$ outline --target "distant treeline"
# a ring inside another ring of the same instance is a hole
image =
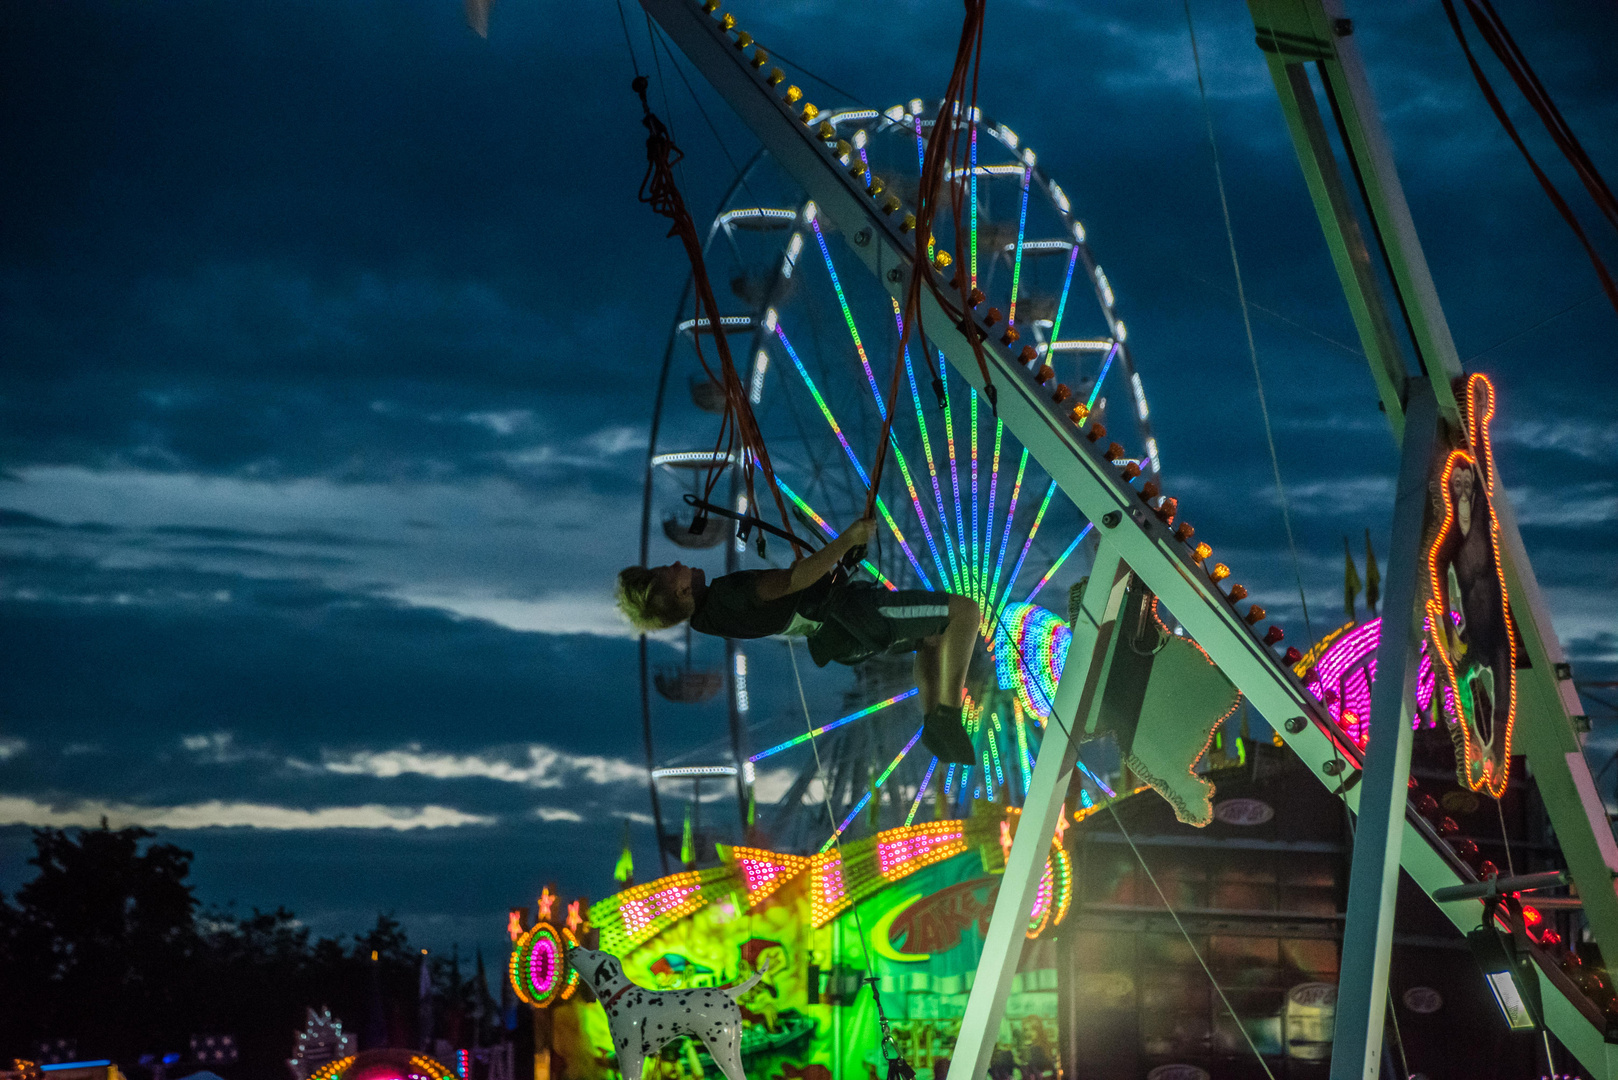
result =
[[[205,1066],[230,1080],[291,1080],[286,1063],[308,1007],[328,1006],[363,1045],[422,1046],[419,950],[410,946],[403,926],[384,913],[369,931],[346,938],[314,938],[286,908],[240,916],[227,911],[201,909],[187,881],[194,855],[172,844],[150,842],[155,834],[139,828],[109,829],[104,822],[98,830],[34,830],[36,877],[0,903],[0,1059],[35,1058],[41,1042],[67,1039],[80,1059],[111,1058],[134,1080],[146,1080],[138,1059],[145,1055],[181,1054],[168,1075],[182,1077],[200,1067],[188,1062],[192,1035],[234,1035],[241,1054],[237,1064]],[[431,964],[433,1037],[470,1046],[478,985],[446,957]],[[484,997],[482,1042],[497,1041],[498,1010]]]

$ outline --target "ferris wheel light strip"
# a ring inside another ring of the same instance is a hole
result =
[[[786,336],[783,328],[778,323],[775,329],[776,335],[842,447],[845,453],[864,484],[870,486],[869,477],[807,370]],[[876,503],[878,510],[926,588],[931,588],[928,578],[882,499],[878,496]]]
[[[1077,548],[1080,543],[1094,528],[1094,523],[1087,523],[1084,528],[1057,559],[1031,590],[1029,594],[1024,598],[1024,602],[1031,603],[1044,586],[1060,568],[1066,560]]]
[[[964,564],[967,557],[959,472],[953,420],[953,396],[950,391],[945,359],[940,354],[940,371],[944,380],[945,392],[945,405],[944,409],[947,445],[955,513],[956,542]],[[963,587],[970,581],[971,567],[967,566],[963,568]],[[942,527],[947,531],[949,522],[943,522]]]
[[[887,408],[880,391],[830,254],[828,246],[816,216],[805,211],[814,232],[847,325],[876,402],[879,418],[887,422]],[[908,465],[898,444],[897,436],[890,431],[890,442],[924,535],[930,549],[941,580],[945,580],[945,572],[917,493]],[[927,577],[917,565],[917,569],[924,583]],[[866,478],[867,488],[871,482]]]
[[[1004,430],[1004,423],[997,416],[989,497],[985,521],[984,553],[986,557],[993,544],[993,527]],[[980,606],[986,604],[988,576],[985,568],[981,573],[980,589],[977,598]]]
[[[931,761],[920,785],[914,800],[905,820],[905,825],[910,826],[913,822],[939,762],[938,758],[934,756]]]
[[[921,439],[941,524],[947,521],[937,469],[925,416],[915,377],[910,351],[907,344],[903,353],[913,404],[916,412]],[[947,527],[941,529],[945,540],[946,552],[952,570],[949,579],[958,591],[960,587],[961,577],[955,551]],[[903,319],[897,301],[890,298],[902,338],[903,335]]]
[[[1005,556],[1007,551],[1021,489],[1030,452],[1024,447],[1021,454],[1012,492],[1007,509],[1006,524],[1002,536],[994,574],[987,596],[991,603],[983,605],[983,625],[980,629],[980,634],[986,633],[990,621],[993,617],[991,610],[993,601],[998,594]]]
[[[1004,593],[999,600],[999,608],[1003,608],[1007,597],[1011,594],[1021,570],[1057,488],[1054,479],[1047,488],[1042,503],[1026,538],[1021,552],[1009,579]]]
[[[812,738],[833,730],[917,695],[920,688],[912,688],[814,729],[752,756],[748,760],[754,763],[801,744]]]
[[[811,216],[806,213],[822,254],[826,267],[859,358],[873,393],[877,399],[879,418],[886,421],[886,410],[867,355],[831,257],[817,216]]]
[[[1031,782],[1030,758],[1025,717],[1019,703],[1014,703],[1014,721],[1018,750],[1018,762],[1020,769],[1023,793],[1026,798]]]
[[[777,484],[785,495],[824,532],[828,538],[834,538],[838,533],[813,508],[792,490],[788,484],[777,477]],[[877,568],[868,558],[860,563],[861,567],[871,573],[877,581],[891,591],[896,591],[897,587],[885,576]]]
[[[1087,401],[1087,409],[1093,409],[1102,389],[1103,382],[1115,357],[1117,356],[1122,338],[1113,342],[1099,371],[1094,385]]]
[[[978,157],[977,126],[975,123],[971,129],[969,148],[971,170],[969,179],[970,191],[970,286],[976,289],[978,274],[978,175],[977,171]]]
[[[1047,354],[1056,350],[1061,326],[1064,317],[1074,272],[1079,253],[1079,246],[1075,242],[1071,247],[1070,255],[1056,314],[1052,324],[1049,345],[1046,350]]]
[[[1007,322],[1008,327],[1015,326],[1017,301],[1023,256],[1032,165],[1024,167],[1021,185],[1021,205],[1014,261],[1012,283]]]
[[[831,849],[841,835],[852,823],[870,801],[873,795],[880,790],[894,771],[920,738],[924,729],[919,726],[915,733],[879,776],[871,788],[860,799],[820,850],[825,852]]]
[[[975,388],[970,388],[970,411],[971,435],[970,443],[971,465],[972,547],[971,573],[968,581],[969,595],[976,598],[980,590],[981,571],[979,481],[979,455],[978,394]]]

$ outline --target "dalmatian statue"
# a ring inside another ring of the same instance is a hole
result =
[[[606,1013],[623,1080],[643,1080],[644,1063],[671,1040],[687,1034],[701,1041],[728,1080],[745,1080],[739,1049],[743,1022],[736,999],[752,990],[763,976],[763,970],[734,987],[653,991],[635,984],[625,976],[619,959],[607,953],[575,946],[568,949],[567,960],[592,989]]]

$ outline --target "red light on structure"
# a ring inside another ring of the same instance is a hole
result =
[[[1525,926],[1530,927],[1536,926],[1543,921],[1543,917],[1539,910],[1531,906],[1525,905],[1522,908]]]

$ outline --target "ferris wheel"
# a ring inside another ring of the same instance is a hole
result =
[[[913,336],[904,353],[889,452],[876,503],[879,529],[860,571],[886,587],[943,590],[971,596],[983,610],[982,641],[969,679],[966,724],[977,758],[975,765],[942,765],[918,747],[921,719],[907,660],[879,658],[843,675],[804,680],[807,655],[780,641],[722,642],[685,631],[682,659],[650,671],[643,657],[642,690],[647,729],[708,724],[729,732],[728,745],[695,763],[657,768],[657,780],[691,780],[691,809],[700,809],[702,780],[734,783],[744,822],[762,826],[774,844],[803,847],[890,825],[965,814],[976,797],[1021,804],[1066,649],[1068,588],[1089,571],[1091,527],[971,386]],[[798,532],[820,543],[863,514],[903,322],[898,307],[855,257],[870,233],[841,234],[766,155],[759,154],[737,178],[709,228],[704,255],[724,312],[717,327],[684,313],[671,330],[658,389],[644,491],[641,554],[648,566],[680,559],[716,574],[791,561],[788,546],[690,508],[714,459],[713,434],[725,392],[705,375],[695,349],[700,335],[726,334]],[[1070,199],[1011,128],[979,113],[971,118],[965,175],[948,175],[967,195],[960,235],[940,227],[934,244],[971,289],[981,290],[995,332],[1018,344],[1031,370],[1101,426],[1132,474],[1156,480],[1162,468],[1147,398],[1108,277],[1096,261]],[[915,205],[924,147],[937,107],[917,99],[887,108],[819,112],[818,129],[848,167],[907,205]],[[747,515],[745,495],[731,487],[724,508]],[[803,811],[824,797],[833,817]]]

